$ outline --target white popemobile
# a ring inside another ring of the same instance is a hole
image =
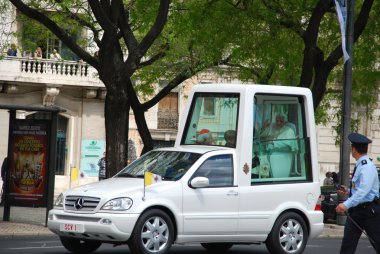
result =
[[[225,252],[235,244],[256,244],[265,243],[270,253],[302,253],[309,238],[318,236],[323,231],[323,214],[320,210],[320,188],[317,162],[315,125],[311,93],[309,89],[280,86],[217,84],[195,85],[190,94],[187,107],[179,128],[174,148],[156,149],[146,154],[123,169],[111,179],[71,189],[62,193],[58,198],[48,217],[48,228],[59,236],[64,247],[74,253],[92,253],[103,243],[128,244],[132,253],[145,254],[166,254],[173,243],[199,243],[208,250]]]

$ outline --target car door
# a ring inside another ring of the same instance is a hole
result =
[[[211,156],[203,162],[190,179],[190,181],[196,177],[207,177],[209,180],[209,186],[200,188],[193,188],[188,184],[184,184],[183,199],[184,223],[184,235],[227,235],[236,234],[238,217],[238,187],[234,185],[234,177],[233,154],[223,154]]]

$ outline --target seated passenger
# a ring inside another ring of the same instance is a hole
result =
[[[199,133],[199,134],[196,140],[196,144],[205,145],[212,145],[212,137],[211,132],[207,129],[202,129]]]
[[[269,153],[269,157],[271,169],[272,176],[275,178],[280,177],[289,177],[294,156],[293,152],[296,150],[295,134],[292,128],[287,125],[287,120],[285,114],[278,114],[276,117],[276,123],[271,125],[265,130],[260,134],[268,141],[266,148]]]
[[[260,174],[259,176],[260,171],[259,173],[260,165],[260,160],[258,156],[258,152],[254,152],[254,157],[252,159],[252,178],[259,178]]]
[[[225,132],[224,137],[226,141],[226,142],[225,146],[228,147],[234,148],[236,144],[235,145],[236,140],[234,139],[236,139],[235,134],[236,136],[236,132],[233,130],[229,130]]]

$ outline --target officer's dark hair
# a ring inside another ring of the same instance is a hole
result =
[[[358,153],[362,154],[366,154],[368,151],[368,144],[362,144],[352,143],[352,146],[356,148],[354,149],[356,149]]]

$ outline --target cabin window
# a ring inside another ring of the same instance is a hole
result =
[[[306,181],[311,179],[310,151],[309,140],[306,134],[306,127],[303,97],[295,96],[288,96],[257,94],[254,98],[254,124],[252,149],[252,163],[251,180],[252,184],[258,183],[273,182]]]
[[[239,101],[239,94],[235,93],[196,93],[193,98],[189,115],[187,119],[183,136],[181,142],[182,145],[206,145],[219,146],[236,147],[236,143]]]

